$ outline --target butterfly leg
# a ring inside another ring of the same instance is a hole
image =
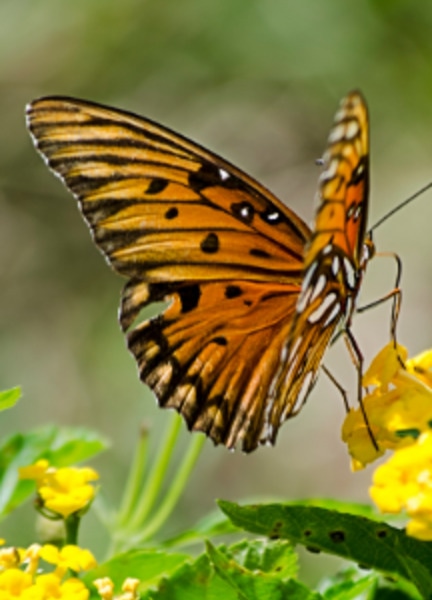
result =
[[[325,365],[321,365],[321,367],[324,372],[330,380],[335,386],[338,390],[342,396],[344,405],[347,413],[349,412],[350,408],[348,400],[348,395],[346,391],[331,372],[329,370]]]
[[[400,288],[400,283],[402,271],[402,262],[399,256],[394,253],[380,253],[375,256],[381,256],[392,257],[396,262],[397,268],[394,288],[388,294],[364,306],[357,308],[357,312],[361,313],[367,310],[383,303],[392,298],[391,329],[391,336],[395,349],[397,349],[396,329],[400,311],[402,296],[402,292]],[[402,367],[405,367],[402,358],[398,355],[398,359]]]
[[[379,448],[372,431],[370,425],[364,406],[362,398],[362,392],[363,388],[362,383],[364,358],[356,340],[349,327],[346,327],[344,331],[344,339],[352,360],[357,370],[358,378],[358,384],[357,391],[358,401],[369,436],[373,445],[376,450],[379,450]]]

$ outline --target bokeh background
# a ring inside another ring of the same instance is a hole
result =
[[[322,154],[329,127],[341,96],[356,87],[364,91],[371,111],[371,185],[370,224],[432,178],[432,6],[420,0],[370,0],[365,2],[272,0],[121,0],[2,0],[0,7],[0,268],[2,272],[0,370],[1,388],[22,384],[24,396],[18,407],[1,415],[0,432],[3,437],[43,424],[82,425],[98,429],[112,440],[112,449],[95,462],[106,490],[115,500],[120,495],[140,424],[145,420],[153,429],[153,452],[170,416],[157,408],[151,393],[138,382],[134,360],[128,353],[115,318],[122,281],[110,271],[93,245],[73,199],[37,157],[24,126],[24,106],[33,98],[48,94],[70,95],[117,106],[152,118],[212,149],[257,178],[308,221],[312,219],[318,170],[313,161]],[[262,448],[248,456],[214,447],[209,441],[166,532],[173,534],[213,509],[215,499],[333,497],[366,502],[371,471],[353,474],[339,433],[344,414],[341,398],[332,385],[322,376],[301,414],[282,428],[276,448]],[[412,355],[431,345],[432,192],[428,193],[377,230],[375,240],[379,250],[395,250],[403,259],[403,302],[398,335]],[[354,328],[367,360],[388,340],[390,306],[384,306],[357,317]],[[385,258],[372,261],[362,291],[363,303],[389,291],[394,283],[394,262]],[[355,373],[342,341],[328,351],[326,363],[355,398]],[[2,526],[1,536],[23,545],[34,540],[33,513],[25,508]],[[186,446],[190,435],[183,431],[182,442]]]

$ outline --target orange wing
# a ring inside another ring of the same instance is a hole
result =
[[[296,397],[310,377],[309,350],[298,346],[297,330],[293,325],[303,274],[303,253],[312,233],[302,220],[259,184],[226,161],[178,135],[141,117],[79,100],[52,97],[34,101],[28,108],[28,125],[39,151],[76,197],[97,244],[115,270],[129,278],[122,297],[120,323],[128,332],[128,344],[138,363],[141,377],[154,391],[161,406],[174,407],[183,415],[190,429],[203,431],[216,442],[233,448],[240,441],[245,452],[253,450],[259,443],[274,442],[280,423],[291,413]],[[160,300],[170,300],[170,305],[160,316],[137,323],[142,308]],[[311,338],[320,359],[329,338],[327,329],[315,329]]]

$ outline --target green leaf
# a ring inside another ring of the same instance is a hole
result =
[[[8,409],[14,406],[21,397],[21,387],[15,387],[8,390],[0,391],[0,411]]]
[[[226,552],[217,549],[207,541],[207,551],[218,575],[221,579],[225,580],[236,593],[236,597],[240,600],[283,600],[287,598],[291,600],[317,600],[322,597],[317,592],[313,592],[299,582],[294,579],[284,579],[277,575],[259,570],[251,570],[243,566],[228,556]]]
[[[315,551],[323,551],[356,562],[362,566],[375,569],[392,576],[401,576],[412,582],[425,597],[432,597],[432,543],[418,541],[407,536],[403,531],[363,517],[315,507],[278,504],[239,506],[232,502],[220,501],[219,506],[235,525],[251,532],[267,536],[273,539],[288,539],[293,543],[299,543]]]
[[[360,597],[365,592],[369,592],[368,597],[369,599],[380,581],[380,575],[373,572],[366,575],[360,575],[358,569],[352,567],[338,573],[332,577],[326,578],[325,582],[322,582],[319,588],[325,600],[355,600]]]
[[[119,555],[85,574],[83,578],[84,583],[92,589],[92,582],[96,579],[105,577],[109,577],[113,582],[115,586],[115,593],[120,593],[122,585],[126,578],[130,577],[140,579],[140,583],[139,590],[142,595],[150,589],[156,587],[162,576],[168,577],[190,558],[189,556],[177,553],[168,553],[157,550],[135,550]]]
[[[258,540],[243,540],[231,545],[227,549],[223,546],[218,546],[218,551],[222,552],[230,558],[234,559],[239,565],[251,571],[259,571],[270,574],[274,574],[281,579],[296,578],[298,574],[298,556],[290,542],[281,540],[271,540],[262,539]]]
[[[237,532],[238,530],[226,516],[222,514],[218,508],[200,520],[193,528],[179,534],[163,542],[163,545],[169,547],[186,545],[203,541],[204,538],[214,537],[220,535],[227,535]]]
[[[185,563],[181,566],[169,577],[163,577],[160,581],[155,589],[150,590],[141,596],[142,600],[239,600],[238,594],[234,591],[232,587],[216,574],[213,566],[210,562],[208,556],[204,554],[195,559]]]
[[[68,466],[89,458],[104,450],[108,445],[107,441],[96,432],[82,428],[60,428],[53,426],[48,426],[23,434],[16,434],[7,439],[0,448],[0,519],[5,516],[22,503],[34,492],[35,486],[33,481],[19,481],[19,467],[30,465],[42,458],[46,458],[52,464],[56,466]]]

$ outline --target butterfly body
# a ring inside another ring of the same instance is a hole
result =
[[[355,91],[344,99],[330,135],[319,185],[318,209],[313,230],[260,184],[223,159],[167,129],[133,114],[74,99],[58,97],[38,99],[28,107],[28,125],[37,147],[49,165],[75,195],[95,241],[112,267],[129,279],[123,291],[119,317],[131,351],[137,360],[141,379],[153,389],[161,406],[174,408],[182,414],[191,429],[203,431],[216,442],[233,448],[238,442],[248,452],[261,443],[274,443],[280,424],[299,409],[315,383],[322,356],[338,324],[350,320],[368,256],[364,251],[368,186],[368,127],[366,106],[360,94]],[[167,310],[152,319],[139,322],[140,312],[146,305],[168,299]]]

